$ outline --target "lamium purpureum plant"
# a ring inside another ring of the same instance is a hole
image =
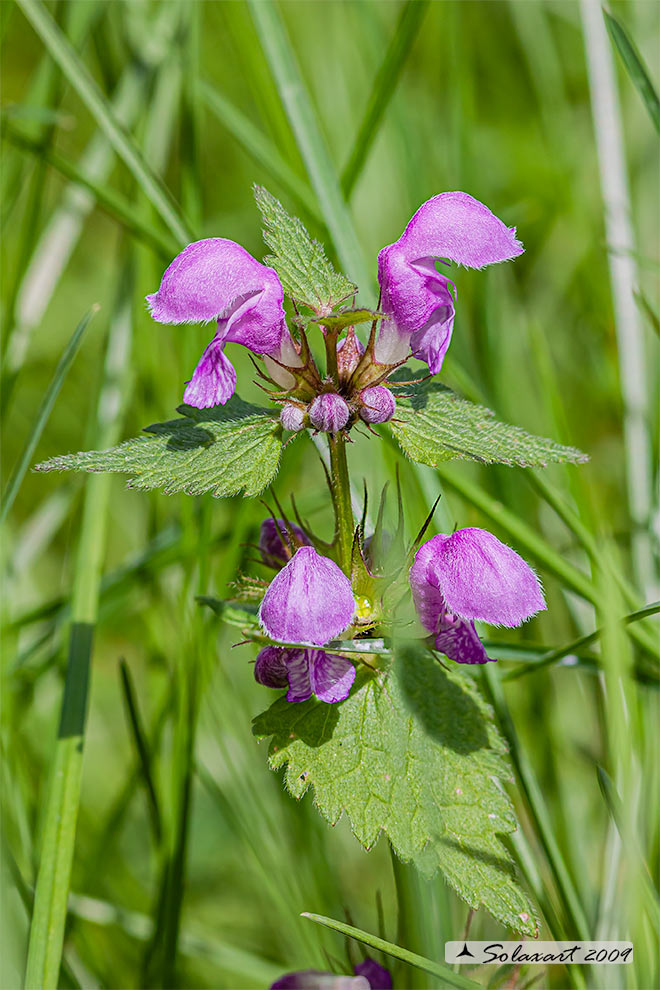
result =
[[[512,806],[500,783],[510,777],[505,747],[468,667],[498,659],[487,655],[475,623],[515,627],[547,606],[534,570],[513,550],[484,529],[467,528],[426,538],[430,517],[412,539],[406,535],[401,492],[398,496],[398,525],[386,531],[382,497],[375,526],[354,517],[347,448],[356,434],[388,434],[410,459],[432,466],[454,458],[527,467],[585,459],[581,452],[498,422],[490,411],[467,401],[436,381],[454,331],[456,288],[446,273],[450,262],[473,268],[511,260],[524,251],[514,232],[481,203],[461,191],[439,194],[422,205],[399,238],[378,256],[379,301],[374,309],[355,307],[356,285],[332,267],[320,244],[265,189],[255,189],[270,254],[263,265],[234,241],[212,237],[189,245],[172,262],[148,302],[154,320],[167,323],[214,323],[214,333],[184,390],[178,418],[146,428],[146,435],[107,449],[56,457],[37,468],[126,472],[131,487],[176,493],[257,496],[275,480],[283,447],[296,438],[312,436],[309,452],[327,445],[326,472],[334,518],[333,538],[325,540],[300,517],[293,499],[291,518],[272,494],[276,509],[262,522],[258,545],[262,563],[273,572],[271,581],[240,575],[231,600],[203,599],[256,648],[254,675],[259,684],[283,693],[252,725],[257,738],[270,737],[270,767],[285,768],[286,788],[298,799],[311,787],[319,811],[332,825],[347,813],[356,838],[369,849],[384,832],[396,854],[429,876],[439,871],[473,909],[483,906],[514,932],[536,935],[535,914],[500,836],[517,828]],[[237,398],[237,374],[225,350],[237,343],[251,351],[258,380],[271,405],[260,408]],[[419,373],[406,363],[413,358],[428,366]]]

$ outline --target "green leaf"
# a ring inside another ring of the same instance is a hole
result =
[[[497,463],[527,467],[542,467],[551,462],[582,463],[589,459],[581,451],[528,433],[521,428],[499,422],[490,410],[462,398],[446,387],[434,382],[402,388],[397,395],[397,413],[390,427],[401,447],[412,460],[435,467],[442,462],[454,459],[468,459],[486,463]]]
[[[326,314],[342,301],[356,293],[357,287],[344,275],[336,271],[326,256],[322,245],[312,239],[299,219],[288,214],[277,199],[262,186],[254,186],[255,199],[264,221],[263,239],[274,254],[265,258],[265,262],[276,270],[286,293],[296,300],[308,306],[318,313]]]
[[[234,397],[225,405],[204,411],[181,405],[182,418],[146,427],[147,436],[134,438],[106,451],[90,451],[58,456],[36,466],[36,471],[73,470],[95,472],[122,472],[131,475],[127,486],[143,490],[161,489],[167,494],[182,492],[193,496],[208,492],[216,496],[229,496],[243,492],[249,496],[258,494],[271,482],[277,472],[282,448],[280,423],[271,413]]]
[[[440,869],[453,888],[475,909],[483,906],[512,930],[536,934],[534,912],[515,877],[513,862],[497,836],[517,829],[513,809],[499,782],[510,777],[504,744],[493,723],[491,713],[466,675],[443,669],[418,643],[398,647],[396,660],[388,675],[360,672],[350,697],[342,703],[330,705],[313,700],[293,705],[282,698],[254,720],[253,733],[259,737],[272,736],[269,758],[272,769],[286,766],[285,783],[292,796],[300,799],[311,785],[320,812],[333,826],[345,812],[359,841],[369,849],[384,831],[401,859],[413,862],[428,875]]]
[[[633,42],[621,23],[607,10],[603,10],[607,30],[623,61],[631,80],[637,89],[644,103],[656,129],[660,132],[660,99],[644,63]]]
[[[323,317],[317,320],[313,321],[332,330],[342,330],[347,327],[366,322],[372,322],[382,316],[379,312],[364,308],[356,309],[343,310],[335,314]]]

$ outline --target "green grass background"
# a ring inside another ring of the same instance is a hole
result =
[[[442,379],[514,423],[588,451],[588,466],[551,468],[534,478],[518,469],[451,466],[440,474],[405,461],[382,440],[359,440],[348,454],[357,484],[366,476],[373,499],[399,466],[411,533],[441,491],[437,526],[486,525],[539,566],[550,610],[504,640],[561,647],[605,622],[605,634],[582,663],[564,663],[507,682],[521,662],[502,660],[483,684],[518,741],[518,785],[512,791],[523,826],[513,846],[543,913],[542,937],[577,937],[576,917],[589,937],[633,938],[635,967],[474,973],[482,984],[651,988],[657,986],[658,894],[657,623],[637,623],[647,652],[623,633],[616,619],[653,599],[653,579],[634,571],[622,425],[625,406],[645,397],[652,450],[647,467],[632,464],[657,511],[658,298],[659,221],[657,135],[639,94],[614,51],[635,236],[646,381],[623,395],[580,5],[572,1],[431,2],[412,13],[393,1],[258,3],[285,25],[312,111],[296,118],[272,45],[254,27],[260,13],[243,2],[64,1],[46,5],[101,90],[103,106],[119,107],[131,141],[174,199],[171,210],[195,237],[219,235],[237,240],[258,257],[265,254],[250,185],[264,183],[341,259],[352,259],[364,303],[375,304],[376,252],[396,238],[419,203],[442,190],[464,189],[517,228],[527,252],[513,264],[482,272],[457,271],[458,320]],[[341,938],[298,917],[303,910],[345,919],[385,937],[441,961],[444,941],[462,936],[468,911],[439,880],[427,883],[400,869],[397,888],[385,842],[366,855],[343,821],[332,831],[319,819],[309,794],[299,805],[286,796],[250,732],[250,719],[273,700],[252,678],[253,653],[195,603],[195,593],[225,595],[238,569],[260,572],[248,559],[266,509],[258,502],[133,494],[120,480],[27,473],[3,532],[2,865],[1,985],[21,986],[72,613],[96,623],[80,808],[61,986],[264,987],[286,969],[335,967],[348,950]],[[16,4],[0,3],[4,139],[2,149],[3,454],[5,486],[33,434],[37,412],[75,326],[95,302],[99,304],[30,460],[116,441],[171,415],[209,335],[208,328],[160,326],[150,320],[143,302],[178,249],[178,235],[158,208],[160,184],[127,167]],[[329,533],[330,509],[317,459],[308,441],[288,447],[275,488],[281,500],[294,491],[304,515]],[[651,2],[612,4],[656,79],[660,8]],[[153,793],[150,801],[126,712],[119,661],[126,660],[150,753]],[[233,348],[241,396],[261,401],[246,352]],[[355,146],[365,156],[345,208],[338,182]],[[562,579],[562,561],[583,571],[597,607]],[[470,927],[474,937],[505,937],[493,920],[479,912]],[[401,967],[398,986],[439,986],[438,979]],[[92,146],[98,199],[70,176],[89,169]]]

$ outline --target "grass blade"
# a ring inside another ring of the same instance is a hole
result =
[[[107,526],[107,514],[111,477],[98,475],[87,482],[72,594],[72,620],[66,675],[59,730],[56,742],[44,820],[44,826],[29,942],[25,986],[53,989],[58,985],[80,797],[84,738],[92,648],[98,607],[99,589]],[[96,441],[102,445],[115,440],[121,427],[121,416],[116,414],[124,405],[132,328],[130,306],[129,265],[118,291],[119,304],[109,332],[104,381],[98,400]]]
[[[23,12],[95,120],[174,236],[182,245],[194,239],[194,234],[181,215],[169,193],[149,166],[131,138],[114,116],[106,99],[76,52],[61,31],[49,13],[39,0],[17,0]]]
[[[123,658],[119,664],[121,686],[127,714],[131,737],[136,751],[137,759],[141,774],[147,793],[149,813],[156,844],[160,844],[162,837],[162,825],[160,808],[151,769],[151,761],[149,747],[139,711],[131,674],[127,663]]]
[[[405,0],[393,32],[392,38],[376,76],[363,119],[347,162],[341,175],[341,186],[344,197],[349,200],[352,191],[361,174],[373,143],[377,135],[380,123],[396,88],[398,81],[428,8],[428,0]]]
[[[20,460],[6,488],[0,509],[0,524],[5,520],[12,506],[41,436],[51,413],[67,374],[72,364],[91,318],[98,310],[98,306],[94,306],[80,321],[60,358],[52,380],[46,392]]]
[[[249,0],[250,11],[304,161],[313,188],[345,273],[357,283],[363,294],[372,286],[372,279],[365,265],[362,253],[325,140],[321,132],[308,92],[304,85],[283,21],[275,3],[264,3],[259,0]]]
[[[315,196],[309,187],[289,165],[269,138],[260,131],[247,116],[224,96],[208,83],[202,81],[199,87],[201,96],[208,109],[231,134],[254,161],[267,170],[270,174],[305,211],[319,223],[323,223]]]
[[[33,139],[22,133],[17,128],[6,126],[5,136],[9,142],[26,152],[40,156],[65,178],[92,193],[100,207],[113,219],[117,221],[128,231],[154,249],[166,260],[178,251],[178,242],[150,224],[136,211],[134,204],[113,190],[106,184],[102,184],[89,177],[73,163],[49,148],[44,148],[41,142]]]
[[[620,55],[632,82],[638,91],[657,131],[660,132],[660,99],[643,61],[632,40],[623,26],[614,15],[603,8],[605,23],[611,39]]]
[[[426,958],[388,941],[347,924],[321,915],[303,912],[302,916],[316,923],[353,938],[375,950],[381,951],[412,966],[430,973],[435,976],[442,979],[447,986],[455,987],[459,990],[478,990],[481,985],[468,978],[456,973],[449,967]]]

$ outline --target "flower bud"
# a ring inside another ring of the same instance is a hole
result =
[[[305,412],[304,408],[293,403],[285,403],[281,410],[280,417],[280,421],[285,430],[293,432],[298,432],[304,428]]]
[[[364,389],[361,393],[360,398],[363,404],[360,410],[360,417],[366,422],[372,424],[385,423],[393,417],[396,406],[395,399],[391,392],[384,386],[375,386]]]
[[[343,398],[335,393],[324,393],[317,396],[312,403],[309,410],[310,420],[315,428],[324,432],[335,433],[343,429],[349,420],[350,412],[348,405]]]
[[[355,334],[354,328],[352,326],[348,328],[346,337],[337,344],[337,362],[339,377],[343,380],[348,380],[357,366],[365,350],[364,346]]]

